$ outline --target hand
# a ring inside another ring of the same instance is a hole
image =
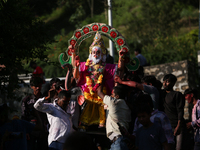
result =
[[[174,130],[174,136],[176,136],[180,134],[180,129],[181,131],[180,126],[177,126]]]
[[[44,99],[49,99],[54,97],[56,92],[55,89],[51,88],[53,89],[50,89],[48,92],[48,96]]]
[[[115,83],[117,83],[121,84],[122,81],[119,76],[116,75],[114,79]]]
[[[192,127],[191,122],[190,122],[186,123],[187,130],[188,129],[190,129]]]
[[[75,50],[73,46],[71,44],[68,48],[72,54],[76,51]]]
[[[75,65],[77,68],[80,64],[80,60],[79,56],[76,56],[75,59]]]
[[[119,56],[123,57],[128,51],[125,49],[121,49],[119,52]]]

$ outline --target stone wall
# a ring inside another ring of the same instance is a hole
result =
[[[163,78],[165,75],[170,73],[175,75],[177,77],[177,81],[174,87],[174,90],[184,93],[185,89],[189,88],[190,87],[197,87],[198,79],[197,73],[197,69],[193,63],[186,60],[182,61],[170,63],[162,64],[159,65],[149,66],[144,67],[144,75],[153,75],[159,80],[162,82],[163,82]],[[186,119],[190,119],[190,112],[188,103],[186,100],[184,112],[185,110],[184,117]]]

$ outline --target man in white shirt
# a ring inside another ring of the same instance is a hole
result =
[[[131,112],[124,99],[125,95],[125,93],[122,87],[120,86],[116,86],[113,88],[112,95],[110,96],[102,94],[101,87],[98,88],[98,93],[99,97],[103,99],[103,103],[109,107],[107,107],[108,113],[106,120],[106,130],[107,136],[111,141],[112,142],[110,150],[128,150],[128,146],[127,146],[126,142],[128,139],[122,135],[119,128],[121,126],[128,130],[129,126],[129,122],[131,121]]]
[[[72,125],[71,118],[69,114],[68,115],[66,111],[71,97],[71,93],[68,91],[62,90],[58,95],[58,99],[57,99],[52,103],[46,103],[53,95],[51,90],[50,89],[48,96],[49,97],[40,98],[34,105],[35,109],[39,111],[44,112],[47,114],[48,120],[50,124],[49,134],[48,138],[49,150],[62,150],[66,139],[73,130]]]

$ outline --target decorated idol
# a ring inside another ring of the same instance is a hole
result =
[[[75,57],[74,72],[74,78],[77,79],[77,86],[80,86],[83,92],[84,98],[84,99],[87,103],[87,104],[82,113],[80,118],[80,122],[86,125],[88,125],[99,124],[99,128],[100,127],[104,126],[106,117],[104,108],[102,105],[103,100],[97,95],[97,89],[102,83],[103,87],[103,92],[106,94],[110,95],[113,87],[114,87],[114,75],[117,68],[117,65],[113,64],[106,64],[106,50],[103,39],[102,39],[100,34],[97,32],[94,38],[93,42],[89,48],[89,57],[86,62],[81,62],[80,64],[78,56]],[[122,61],[119,61],[120,65],[118,66],[121,66]]]
[[[79,102],[80,106],[85,100],[86,105],[79,119],[82,124],[87,126],[94,125],[99,125],[99,127],[104,127],[106,118],[105,111],[103,105],[103,101],[97,94],[97,88],[102,84],[104,94],[111,95],[111,92],[114,86],[114,77],[116,73],[123,75],[124,70],[125,66],[128,70],[133,71],[137,69],[139,65],[139,62],[136,58],[136,65],[132,66],[130,63],[130,58],[127,46],[124,39],[121,35],[117,30],[105,24],[99,23],[90,24],[85,26],[81,29],[76,30],[72,38],[69,40],[70,46],[68,47],[67,54],[69,58],[67,62],[63,60],[63,53],[58,57],[62,67],[66,66],[66,64],[71,64],[73,67],[73,78],[76,80],[77,86],[81,88],[82,92],[82,103]],[[115,43],[119,56],[118,64],[110,64],[106,63],[107,51],[103,40],[101,36],[102,34],[111,39]],[[95,34],[92,44],[89,48],[89,54],[88,58],[85,62],[81,62],[78,55],[79,47],[82,41],[91,36]]]

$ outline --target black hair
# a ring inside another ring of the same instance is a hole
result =
[[[141,49],[139,48],[137,48],[133,51],[138,51],[136,52],[141,53]]]
[[[127,89],[126,86],[122,85],[117,85],[119,86],[115,86],[113,89],[116,96],[117,94],[119,97],[119,99],[124,99],[125,97],[125,89]]]
[[[63,85],[64,87],[64,83],[63,82],[65,81],[61,80],[57,82],[56,81],[55,89],[57,90],[61,89],[59,88],[62,87],[64,89]]]
[[[144,113],[151,114],[152,110],[150,106],[147,104],[141,104],[137,106],[136,111],[137,114],[142,113]]]
[[[42,84],[43,82],[42,78],[38,77],[32,77],[30,80],[30,85],[33,86],[38,86]]]
[[[142,78],[142,82],[144,82],[148,84],[151,83],[154,87],[156,84],[156,77],[152,75],[147,75],[149,76],[145,76]]]
[[[151,96],[148,94],[140,93],[136,99],[137,106],[138,105],[148,104],[153,110],[154,105],[153,107],[153,102]]]
[[[71,97],[71,92],[69,91],[63,90],[59,92],[58,95],[59,100],[60,99],[64,97],[69,98]]]
[[[49,83],[51,87],[53,84],[54,83],[56,83],[60,81],[60,79],[55,77],[51,79]]]
[[[163,85],[161,81],[160,80],[156,80],[156,84],[155,87],[158,87],[156,88],[160,90],[161,89]]]
[[[129,73],[128,71],[125,77],[126,80],[129,80],[134,81],[140,83],[141,83],[141,79],[137,74],[133,74],[133,73],[129,71]]]
[[[177,77],[175,75],[171,74],[168,74],[164,76],[163,81],[167,80],[171,83],[174,83],[175,84],[177,80]]]
[[[185,90],[184,95],[189,94],[191,94],[192,93],[195,99],[198,99],[198,90],[194,88],[189,88]]]

